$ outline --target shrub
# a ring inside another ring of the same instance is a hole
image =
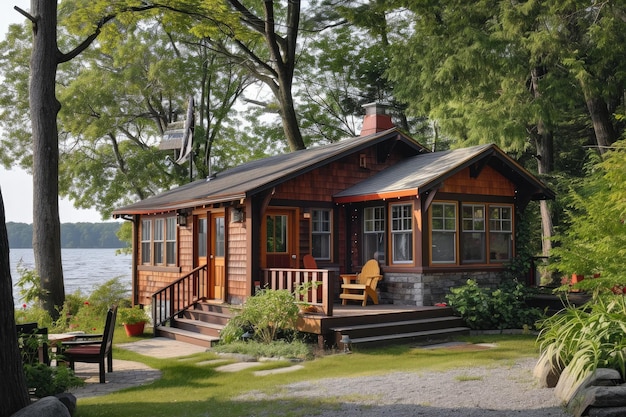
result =
[[[254,296],[247,299],[239,314],[232,318],[222,331],[220,337],[224,343],[231,343],[240,339],[244,332],[250,331],[254,339],[264,343],[269,343],[276,339],[278,334],[282,331],[295,329],[299,310],[293,294],[286,290],[275,290],[263,289]]]
[[[579,307],[568,306],[558,314],[540,321],[538,325],[541,330],[538,339],[541,352],[546,354],[557,368],[562,368],[569,365],[571,374],[578,380],[599,367],[604,367],[618,370],[626,378],[626,339],[624,335],[626,331],[626,296],[604,295],[596,298],[591,302]]]
[[[74,375],[73,371],[69,368],[64,366],[51,367],[42,363],[38,363],[33,365],[24,365],[24,371],[27,385],[30,390],[34,390],[34,397],[41,398],[61,393],[72,387],[79,387],[84,385],[84,381]]]
[[[479,287],[476,281],[469,279],[464,286],[452,288],[450,293],[446,298],[450,307],[463,318],[471,329],[497,329],[533,327],[536,321],[542,317],[541,311],[536,308],[529,308],[526,304],[529,292],[525,286],[515,280],[508,280],[503,282],[498,289],[494,290]]]

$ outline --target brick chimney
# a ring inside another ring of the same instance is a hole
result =
[[[388,106],[376,102],[372,103],[369,103],[362,106],[365,110],[365,114],[362,129],[359,136],[365,136],[386,130],[394,127],[391,117],[387,112]]]

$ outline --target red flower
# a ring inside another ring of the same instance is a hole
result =
[[[86,301],[85,300],[84,305],[88,305],[87,306],[90,304],[88,303],[90,302]]]
[[[21,306],[25,309],[27,308],[27,304],[25,303]]]

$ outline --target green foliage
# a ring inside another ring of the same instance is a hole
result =
[[[55,366],[53,367],[40,363],[32,365],[24,364],[24,371],[28,388],[34,391],[34,397],[41,398],[62,393],[73,387],[80,387],[84,385],[84,381],[74,375],[73,371],[69,367],[63,366]]]
[[[567,198],[568,203],[565,212],[568,224],[561,229],[556,239],[558,246],[552,251],[556,261],[552,266],[563,275],[580,274],[588,276],[594,273],[599,273],[610,281],[607,286],[612,287],[611,283],[626,284],[626,277],[623,273],[623,261],[626,257],[626,141],[621,141],[614,144],[616,149],[605,154],[604,160],[591,162],[587,169],[588,176],[571,190]]]
[[[149,318],[146,311],[138,306],[122,308],[118,309],[118,316],[120,323],[125,324],[135,324],[143,322],[148,322]]]
[[[597,368],[602,367],[616,369],[621,373],[622,377],[626,376],[626,339],[624,335],[626,331],[626,298],[622,295],[603,295],[596,298],[584,306],[576,307],[569,306],[558,314],[547,318],[539,323],[541,331],[537,340],[542,352],[552,359],[558,369],[569,365],[571,373],[579,380]]]
[[[221,338],[224,343],[231,343],[239,339],[246,330],[252,330],[254,339],[263,343],[270,343],[276,339],[280,331],[291,330],[295,328],[299,310],[293,294],[286,290],[275,290],[263,289],[254,296],[247,299],[239,314],[232,318],[221,333]]]
[[[254,341],[245,342],[243,341],[238,341],[226,344],[221,344],[211,349],[216,352],[227,353],[235,353],[249,355],[258,358],[264,357],[267,358],[280,358],[299,359],[303,360],[312,358],[312,351],[311,346],[297,340],[290,341],[280,340],[269,343],[261,343]]]
[[[19,289],[19,293],[23,302],[28,303],[38,303],[46,296],[46,292],[42,287],[40,278],[36,271],[28,268],[23,265],[23,260],[20,259],[16,267],[19,277],[16,284]]]
[[[536,321],[542,317],[541,311],[535,308],[529,308],[525,303],[529,293],[527,288],[515,280],[508,280],[503,282],[500,287],[494,290],[479,287],[476,281],[469,279],[463,287],[450,288],[451,293],[446,297],[449,305],[455,312],[461,316],[472,329],[500,329],[533,327]]]
[[[103,316],[105,316],[109,308],[113,305],[118,305],[118,307],[130,306],[129,295],[129,288],[120,281],[120,277],[115,277],[98,286],[93,289],[88,299],[90,307]]]

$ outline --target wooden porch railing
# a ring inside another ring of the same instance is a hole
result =
[[[300,269],[278,268],[263,269],[263,280],[260,284],[262,288],[267,288],[277,290],[287,290],[293,293],[299,288],[313,282],[319,283],[316,288],[306,291],[302,294],[295,294],[298,300],[315,307],[328,316],[332,316],[333,310],[332,294],[333,294],[332,282],[329,278],[329,271],[320,269]]]
[[[154,327],[163,325],[172,318],[191,306],[196,302],[208,296],[208,269],[206,264],[196,268],[184,276],[158,291],[152,294],[152,314]]]

